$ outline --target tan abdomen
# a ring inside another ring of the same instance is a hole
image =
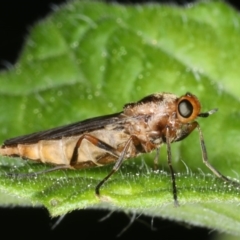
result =
[[[66,146],[64,146],[63,141],[66,143],[64,140],[52,140],[44,141],[45,140],[32,144],[19,144],[15,146],[8,146],[0,148],[0,155],[11,156],[18,156],[32,160],[39,161],[46,163],[57,165],[69,165],[69,156],[66,156]]]
[[[19,144],[15,146],[2,146],[0,149],[0,155],[11,156],[19,156],[31,160],[56,165],[63,165],[70,168],[81,168],[105,165],[109,163],[117,161],[118,156],[115,155],[95,145],[87,140],[83,138],[80,145],[76,145],[81,137],[81,136],[68,137],[60,139],[54,140],[42,140],[36,143],[30,144]],[[99,139],[109,145],[113,147],[119,155],[124,147],[129,135],[121,133],[120,135],[118,131],[99,130],[91,132],[91,135]],[[129,158],[131,156],[135,156],[135,149],[133,144],[126,154],[125,158]],[[78,146],[77,151],[78,153],[76,159],[73,158],[74,149]],[[71,164],[71,159],[73,161]]]

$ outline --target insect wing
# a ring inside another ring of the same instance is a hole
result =
[[[123,112],[97,117],[89,119],[75,123],[64,126],[59,127],[44,131],[42,131],[30,134],[17,137],[9,139],[4,142],[4,146],[8,146],[20,144],[26,144],[35,143],[41,140],[47,140],[60,139],[64,137],[74,136],[82,134],[86,132],[90,132],[99,129],[104,128],[106,125],[111,124],[115,124],[124,122],[124,117],[120,114]]]

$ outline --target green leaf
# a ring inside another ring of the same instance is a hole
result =
[[[239,179],[240,172],[239,131],[240,104],[239,97],[240,57],[239,53],[240,39],[240,15],[223,3],[214,1],[202,2],[187,8],[154,4],[130,6],[112,5],[98,2],[76,1],[59,8],[50,16],[37,24],[32,30],[18,63],[11,70],[0,73],[0,113],[0,138],[2,142],[9,138],[66,124],[92,117],[121,111],[123,105],[155,92],[171,92],[180,96],[188,91],[198,96],[202,104],[203,112],[218,107],[220,111],[206,119],[199,119],[211,164],[226,176]],[[41,171],[50,168],[46,165],[9,157],[0,157],[1,162],[0,173],[1,205],[6,206],[11,204],[24,206],[30,204],[47,206],[52,216],[64,214],[75,209],[90,208],[120,209],[124,211],[177,220],[199,226],[203,226],[239,236],[240,230],[239,188],[232,186],[215,177],[202,162],[198,132],[194,131],[186,140],[172,144],[173,165],[176,175],[180,207],[176,208],[173,203],[171,179],[168,171],[166,147],[161,148],[160,171],[152,171],[155,153],[147,154],[125,162],[120,171],[110,178],[101,190],[103,195],[108,197],[109,201],[101,201],[94,196],[95,186],[111,171],[112,166],[75,171],[69,170],[54,172],[33,177],[22,178],[6,175],[6,173],[29,173]]]

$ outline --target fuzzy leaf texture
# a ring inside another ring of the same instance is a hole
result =
[[[201,2],[187,7],[182,7],[152,4],[127,6],[97,2],[74,1],[55,9],[53,13],[33,27],[17,64],[11,70],[0,72],[0,138],[1,142],[9,138],[63,125],[93,117],[121,111],[124,104],[138,100],[145,96],[155,92],[171,92],[179,96],[189,91],[200,98],[203,112],[218,107],[219,111],[208,118],[198,120],[204,135],[210,163],[223,174],[233,179],[239,180],[240,170],[240,154],[239,150],[240,134],[240,103],[239,99],[240,91],[240,15],[222,2],[210,1]],[[44,205],[54,217],[77,209],[92,208],[116,209],[156,217],[161,217],[218,230],[235,235],[240,235],[240,190],[215,177],[202,162],[198,131],[196,130],[187,138],[180,142],[172,144],[173,167],[176,173],[176,177],[180,207],[176,208],[173,203],[171,180],[167,164],[166,146],[161,148],[159,173],[153,171],[154,152],[125,162],[119,172],[112,176],[101,190],[103,195],[109,197],[112,201],[102,202],[96,198],[94,192],[95,186],[112,170],[112,165],[84,170],[64,170],[32,177],[18,178],[5,173],[29,173],[49,169],[48,165],[33,162],[11,157],[1,157],[0,176],[1,206],[18,205]]]

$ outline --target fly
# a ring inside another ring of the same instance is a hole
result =
[[[15,156],[48,164],[55,165],[55,167],[39,173],[44,173],[61,169],[80,169],[105,165],[111,163],[115,163],[112,169],[106,177],[99,182],[95,189],[96,196],[100,197],[100,189],[105,182],[120,168],[124,160],[135,157],[141,154],[150,152],[156,149],[158,159],[158,153],[162,144],[167,144],[167,160],[171,175],[174,204],[178,206],[176,181],[172,164],[171,147],[171,143],[183,140],[196,128],[198,128],[203,162],[217,177],[229,182],[230,180],[214,168],[209,162],[202,132],[198,122],[194,120],[198,117],[207,117],[217,111],[217,108],[201,114],[201,106],[197,97],[189,92],[179,98],[174,93],[163,93],[158,93],[147,96],[137,102],[125,104],[122,112],[109,115],[92,118],[72,124],[26,135],[6,140],[0,148],[0,155],[7,156]]]

